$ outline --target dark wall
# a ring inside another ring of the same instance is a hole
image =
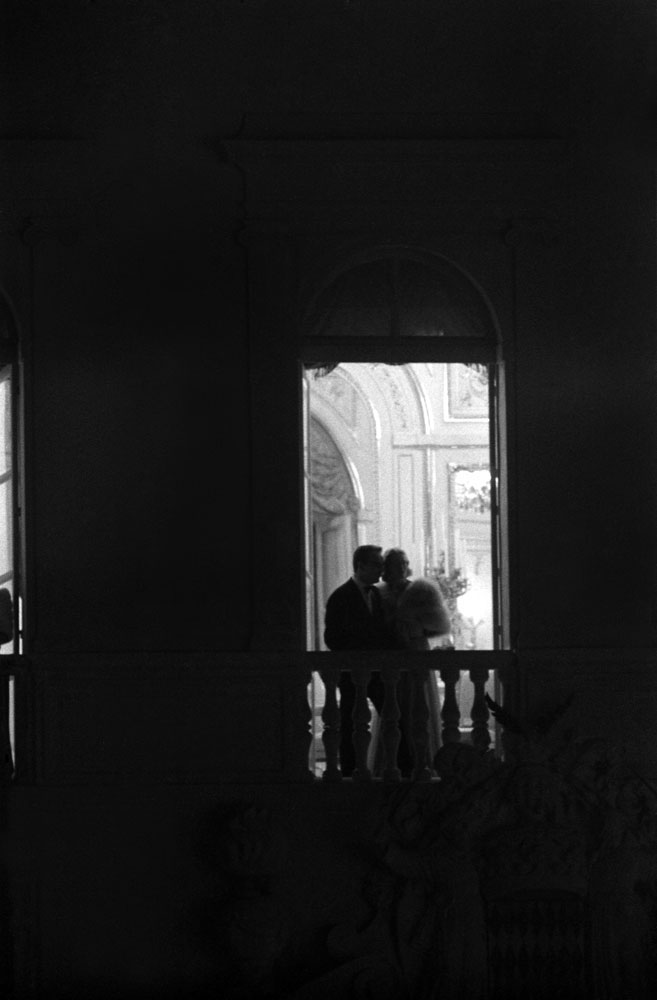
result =
[[[648,4],[449,5],[251,3],[14,5],[7,15],[8,67],[14,70],[3,127],[13,141],[6,161],[15,190],[11,218],[20,227],[28,217],[75,232],[70,248],[51,236],[34,246],[34,314],[24,300],[17,303],[33,364],[33,593],[31,626],[35,641],[62,648],[146,647],[241,648],[248,642],[249,488],[245,252],[237,240],[242,177],[226,163],[220,139],[236,131],[246,113],[256,132],[430,135],[440,137],[562,137],[568,158],[538,210],[558,223],[555,242],[518,253],[516,327],[518,370],[515,416],[518,422],[519,593],[549,594],[556,621],[537,622],[531,606],[521,607],[519,626],[527,645],[552,644],[557,630],[566,645],[616,645],[615,607],[639,647],[653,642],[651,489],[636,490],[637,469],[652,478],[650,379],[654,305],[649,277],[653,263],[649,128],[652,45]],[[444,198],[500,214],[537,210],[498,183],[500,170],[482,150],[480,169],[466,192],[456,189],[449,164],[443,164]]]
[[[605,733],[628,743],[630,758],[657,775],[650,725],[654,714],[656,441],[654,151],[651,141],[655,14],[647,0],[560,3],[229,0],[222,2],[44,2],[6,4],[2,132],[2,285],[14,304],[22,339],[26,426],[27,635],[31,666],[18,683],[21,786],[13,792],[14,925],[20,979],[33,988],[139,990],[216,978],[217,968],[179,922],[201,891],[192,868],[190,837],[214,796],[271,805],[291,843],[311,844],[321,825],[323,846],[284,868],[282,900],[312,890],[315,867],[333,888],[358,877],[353,844],[372,807],[297,799],[293,787],[305,765],[305,673],[262,649],[299,647],[298,497],[296,457],[294,307],[303,280],[353,246],[401,238],[430,245],[472,270],[500,315],[508,368],[509,515],[513,628],[529,707],[577,693],[574,726],[587,736]],[[414,144],[412,155],[387,147],[390,138]],[[342,832],[331,854],[331,823]]]
[[[70,179],[77,212],[69,247],[56,235],[43,235],[32,249],[35,299],[32,327],[26,338],[32,406],[29,414],[33,451],[31,504],[34,568],[31,631],[37,647],[80,649],[117,648],[230,648],[243,644],[249,603],[243,598],[229,611],[227,587],[247,593],[248,425],[245,326],[244,255],[227,230],[225,192],[236,184],[213,164],[177,164],[178,179],[138,170],[115,181],[97,149],[85,146],[84,178]],[[46,143],[45,161],[65,171],[72,163],[59,143],[54,155]]]

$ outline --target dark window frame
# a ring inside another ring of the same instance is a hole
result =
[[[312,295],[303,311],[299,327],[299,385],[304,368],[332,367],[342,362],[375,362],[393,365],[412,363],[458,363],[487,366],[489,395],[489,445],[491,488],[491,551],[493,570],[494,649],[470,652],[466,654],[490,658],[491,654],[508,652],[511,644],[508,550],[508,502],[502,497],[507,491],[505,374],[502,342],[498,322],[484,292],[456,265],[432,251],[402,246],[388,246],[359,253],[331,270],[315,288],[315,296],[321,294],[333,280],[360,263],[406,257],[428,263],[434,260],[443,268],[451,265],[461,278],[468,278],[473,292],[491,316],[488,336],[398,336],[393,329],[380,336],[323,336],[314,334],[308,326],[307,317],[312,314]],[[302,574],[304,599],[303,615],[304,635],[308,633],[305,598],[307,574],[306,557],[307,543],[306,506],[302,500],[304,537]],[[302,439],[300,481],[304,482],[305,468]],[[453,653],[461,658],[465,651],[458,650]]]

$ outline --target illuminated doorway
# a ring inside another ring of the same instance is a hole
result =
[[[399,365],[347,362],[326,369],[304,371],[306,406],[306,552],[308,648],[326,650],[323,638],[324,609],[328,595],[351,575],[351,555],[358,544],[403,548],[407,552],[414,577],[427,577],[438,583],[450,613],[452,643],[457,650],[491,650],[496,644],[494,508],[491,484],[489,368],[456,363],[412,363]],[[320,717],[323,701],[322,683],[315,677],[312,694],[315,739],[313,745],[316,757],[321,756]],[[459,694],[465,729],[469,726],[470,680],[464,679]]]
[[[456,649],[492,649],[495,645],[493,538],[490,469],[489,397],[486,373],[463,364],[415,363],[395,366],[372,363],[344,363],[324,374],[306,371],[308,399],[308,439],[306,479],[309,485],[309,577],[313,580],[307,612],[315,623],[309,646],[323,650],[322,615],[328,593],[351,575],[351,554],[356,545],[366,543],[401,547],[408,553],[414,576],[426,576],[437,581],[449,605]]]

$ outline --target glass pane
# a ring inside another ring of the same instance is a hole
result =
[[[451,337],[481,337],[494,335],[490,318],[485,312],[480,296],[476,294],[472,285],[452,267],[444,275],[437,268],[416,260],[402,259],[397,262],[397,278],[396,282],[399,325],[401,336],[428,337],[444,336]]]
[[[11,419],[11,384],[9,375],[6,373],[0,381],[0,588],[8,592],[13,601],[13,528],[12,513],[13,494],[11,452],[12,446]],[[12,612],[8,602],[0,600],[0,633],[4,636],[12,631]],[[10,653],[14,650],[13,640],[0,645],[0,652],[4,654]]]
[[[8,581],[12,579],[13,560],[12,529],[12,482],[11,459],[12,438],[11,429],[11,405],[10,378],[6,375],[0,381],[0,586],[7,586]]]
[[[310,489],[307,551],[313,551],[312,592],[308,592],[308,616],[316,620],[315,638],[308,648],[325,649],[322,635],[325,604],[331,592],[352,575],[351,557],[357,545],[367,543],[406,550],[414,578],[425,577],[437,583],[448,606],[454,643],[460,649],[492,649],[494,642],[492,535],[489,464],[489,409],[486,371],[457,364],[419,364],[397,365],[342,363],[327,374],[307,373],[309,434],[305,474]],[[430,644],[446,641],[431,637]]]
[[[0,586],[6,585],[6,581],[12,577],[12,541],[11,518],[11,478],[0,483]]]
[[[474,649],[493,649],[493,622],[490,614],[492,569],[491,546],[491,498],[490,471],[487,465],[471,465],[461,466],[451,464],[450,469],[449,505],[450,517],[449,540],[452,549],[448,565],[459,568],[460,574],[453,580],[458,596],[453,608],[452,621],[457,648]]]
[[[360,265],[340,275],[325,289],[321,292],[313,304],[313,308],[304,325],[306,334],[313,336],[388,336],[391,330],[392,312],[392,287],[390,281],[389,265],[387,261],[375,261]]]
[[[11,403],[10,378],[6,376],[0,380],[0,476],[4,475],[11,470],[11,444],[12,440],[11,429]]]
[[[411,257],[395,257],[391,256],[360,264],[340,274],[317,295],[302,323],[304,336],[341,337],[387,337],[396,333],[406,337],[464,337],[496,339],[496,332],[491,317],[481,296],[469,279],[454,266],[436,257],[429,261]]]

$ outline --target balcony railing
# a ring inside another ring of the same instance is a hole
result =
[[[199,774],[260,781],[342,781],[338,687],[341,672],[348,672],[355,681],[354,727],[355,781],[402,780],[396,758],[402,730],[414,760],[404,775],[420,781],[432,780],[436,710],[426,699],[426,677],[440,678],[440,741],[445,744],[464,742],[500,753],[501,741],[485,701],[486,690],[516,717],[522,708],[515,654],[505,651],[386,651],[314,652],[296,649],[190,657],[132,654],[116,656],[111,673],[105,660],[67,654],[29,658],[17,655],[0,656],[0,782],[93,781],[96,774],[156,778],[182,774],[196,780]],[[377,670],[381,681],[380,715],[377,720],[367,696],[368,679]],[[323,679],[322,705],[308,704],[308,685],[313,676]],[[124,709],[132,727],[114,742],[114,721]],[[178,749],[185,744],[198,748],[194,760]],[[173,748],[166,740],[173,730],[184,733]],[[90,752],[81,763],[78,749],[87,739]],[[156,731],[153,739],[144,744],[143,733],[146,726]],[[200,690],[208,707],[203,715],[197,709]],[[63,739],[62,711],[66,710],[66,730],[71,739]],[[234,704],[225,695],[237,686]],[[156,720],[153,710],[154,691],[158,699]],[[79,704],[89,705],[89,712],[81,713]]]
[[[404,688],[406,737],[413,756],[412,780],[428,781],[435,777],[430,751],[437,738],[441,745],[466,741],[482,751],[493,749],[500,753],[500,740],[495,719],[491,716],[486,699],[488,693],[497,701],[504,701],[504,690],[514,656],[506,652],[463,652],[442,651],[435,653],[418,652],[401,654],[343,653],[319,654],[320,659],[312,665],[323,683],[323,705],[315,709],[313,721],[316,757],[314,771],[328,781],[340,781],[343,777],[340,764],[341,715],[339,703],[340,673],[349,672],[355,687],[355,699],[352,717],[355,764],[353,780],[370,781],[375,776],[372,764],[374,739],[380,743],[378,757],[384,762],[375,775],[389,781],[401,781],[402,776],[398,763],[398,752],[402,736],[402,712],[398,693],[403,676],[407,674]],[[368,686],[375,670],[379,672],[385,694],[375,733],[373,707],[368,697]],[[440,704],[439,720],[432,719],[427,682],[432,672],[439,678]],[[439,732],[432,735],[430,729],[437,721]]]

